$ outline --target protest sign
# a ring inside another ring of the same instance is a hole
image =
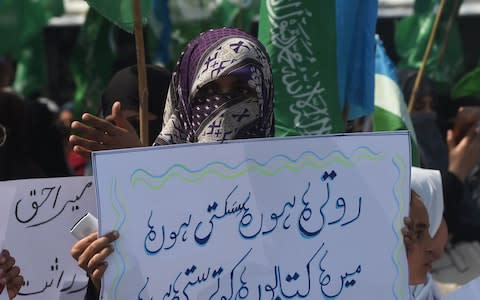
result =
[[[6,230],[11,210],[11,206],[16,192],[16,186],[8,185],[0,183],[0,210],[0,240],[4,242],[5,238]]]
[[[409,135],[405,132],[394,133],[262,139],[213,144],[195,144],[95,152],[93,158],[99,214],[99,231],[103,234],[117,229],[121,236],[114,244],[115,252],[108,258],[108,267],[104,277],[102,296],[106,299],[281,299],[298,297],[310,299],[407,299],[408,278],[405,251],[400,230],[403,225],[403,217],[408,214],[410,163]]]
[[[9,300],[9,298],[7,290],[5,286],[2,287],[0,284],[0,300]],[[0,251],[4,250],[3,249],[3,241],[0,240]]]
[[[8,222],[11,204],[11,201],[0,201],[0,253],[5,248],[3,247],[6,231],[7,224]],[[16,191],[16,188],[13,186],[5,186],[0,188],[0,192],[2,199],[13,199]],[[0,300],[9,300],[9,298],[6,287],[0,287]]]
[[[93,181],[93,177],[72,177],[68,178],[34,179],[10,181],[0,183],[0,195],[6,195],[1,191],[14,189],[13,198],[1,198],[0,207],[10,207],[10,212],[7,223],[4,246],[15,258],[25,282],[16,299],[34,300],[69,299],[83,300],[87,284],[86,272],[79,268],[76,262],[70,255],[70,250],[76,240],[69,232],[72,225],[79,219],[88,212],[96,214],[96,206]]]

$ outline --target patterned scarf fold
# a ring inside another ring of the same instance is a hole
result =
[[[273,135],[273,86],[270,61],[265,49],[257,39],[237,29],[225,28],[208,31],[202,34],[187,45],[178,62],[170,86],[163,118],[164,122],[162,130],[155,141],[154,145],[202,142],[209,142],[245,138],[268,137]],[[237,89],[226,95],[210,93],[205,96],[196,94],[202,87],[226,76],[232,76],[255,91],[255,95],[246,95]]]

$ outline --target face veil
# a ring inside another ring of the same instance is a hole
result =
[[[242,138],[268,137],[273,135],[273,86],[270,62],[265,49],[256,39],[248,34],[236,29],[223,28],[209,31],[204,33],[190,43],[180,57],[173,75],[168,95],[163,119],[164,123],[163,128],[156,140],[157,145],[193,142],[206,142]],[[233,77],[255,91],[254,95],[244,96],[234,90],[230,93],[221,95],[213,94],[201,96],[196,93],[205,86],[226,77]]]

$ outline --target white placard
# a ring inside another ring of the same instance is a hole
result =
[[[406,299],[408,292],[407,265],[401,230],[403,217],[408,214],[410,171],[409,135],[404,132],[386,134],[367,134],[252,140],[218,144],[195,144],[100,152],[93,155],[99,212],[99,230],[104,234],[114,229],[121,232],[103,280],[104,299],[280,299],[295,298],[318,299]]]
[[[4,245],[16,259],[16,264],[20,267],[25,283],[16,299],[35,300],[46,300],[59,299],[64,294],[69,295],[69,299],[83,300],[86,289],[87,281],[86,273],[78,267],[76,261],[70,256],[70,249],[77,240],[70,234],[70,229],[75,222],[88,212],[96,214],[96,204],[93,181],[93,177],[71,177],[67,178],[35,179],[1,182],[0,187],[0,194],[3,194],[3,190],[14,187],[16,191],[12,199],[2,199],[3,204],[11,206],[6,232],[6,236]]]
[[[11,208],[15,195],[16,191],[16,187],[14,185],[10,185],[6,182],[0,182],[0,240],[3,241],[5,240],[5,236],[11,210]]]

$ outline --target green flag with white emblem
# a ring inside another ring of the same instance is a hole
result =
[[[277,136],[324,134],[343,131],[344,127],[340,109],[337,80],[336,39],[336,2],[331,0],[310,1],[265,0],[261,5],[259,38],[266,47],[272,62],[273,79],[275,86],[275,128]]]

